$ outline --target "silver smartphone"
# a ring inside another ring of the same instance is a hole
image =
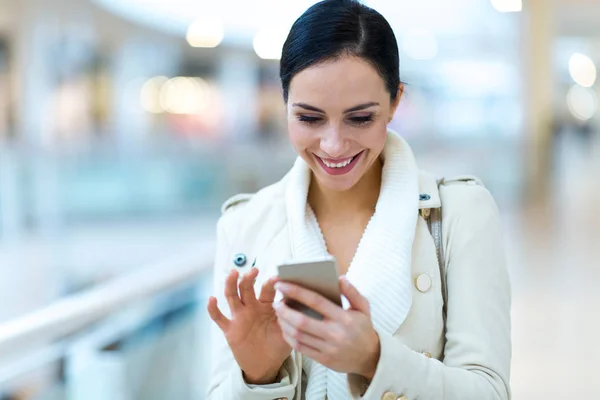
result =
[[[326,260],[303,262],[296,262],[286,263],[278,266],[279,278],[283,281],[290,282],[314,291],[320,294],[328,299],[338,306],[342,307],[341,295],[339,284],[339,278],[337,266],[335,259],[331,258]],[[294,300],[284,298],[285,303],[289,306],[313,318],[319,319],[323,319],[322,315],[306,306]]]

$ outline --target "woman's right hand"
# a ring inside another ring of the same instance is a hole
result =
[[[224,293],[231,311],[232,319],[225,317],[220,310],[215,297],[210,297],[207,308],[211,318],[222,330],[236,360],[244,375],[246,382],[250,384],[265,384],[274,383],[284,362],[289,356],[292,350],[283,337],[272,305],[276,292],[274,287],[277,277],[271,278],[263,284],[258,299],[254,290],[254,282],[258,274],[258,269],[254,268],[243,276],[239,283],[239,296],[238,292],[238,271],[234,270],[226,277]]]

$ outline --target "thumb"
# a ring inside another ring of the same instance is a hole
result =
[[[360,293],[349,281],[345,275],[340,278],[340,285],[342,294],[346,297],[349,302],[352,309],[359,311],[365,314],[370,315],[370,306],[368,300],[363,296]]]

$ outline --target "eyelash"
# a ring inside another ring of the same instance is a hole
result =
[[[373,121],[373,115],[371,114],[367,116],[353,117],[349,118],[352,124],[359,126],[365,125]],[[308,125],[313,125],[318,123],[324,120],[320,117],[316,117],[301,115],[298,116],[298,120]]]

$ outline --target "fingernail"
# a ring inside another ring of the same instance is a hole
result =
[[[288,291],[289,287],[287,284],[281,282],[277,282],[275,285],[275,289],[281,291],[281,292],[285,292]]]

